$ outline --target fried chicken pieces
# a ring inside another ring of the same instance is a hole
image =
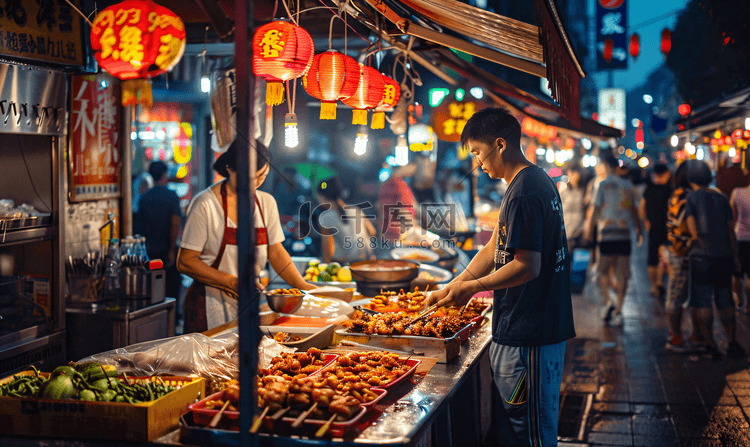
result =
[[[349,321],[342,323],[348,328],[349,332],[384,335],[411,335],[442,338],[449,338],[471,322],[471,318],[464,316],[432,316],[410,324],[414,316],[391,313],[376,315],[368,315],[357,311]]]

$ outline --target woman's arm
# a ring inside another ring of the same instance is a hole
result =
[[[232,275],[213,268],[200,260],[200,252],[184,248],[180,248],[178,253],[177,266],[178,271],[191,277],[195,280],[207,285],[221,290],[236,298],[238,289],[238,278]]]
[[[322,258],[324,263],[331,263],[333,256],[335,252],[335,246],[333,236],[326,234],[322,234],[321,238]]]
[[[268,259],[275,272],[277,272],[287,284],[294,288],[305,290],[310,290],[317,287],[306,282],[292,261],[290,256],[281,243],[268,246]]]

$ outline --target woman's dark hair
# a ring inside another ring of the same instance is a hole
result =
[[[237,150],[237,143],[236,139],[223,154],[214,162],[213,167],[215,171],[225,178],[229,178],[228,168],[236,172]],[[256,152],[256,172],[260,170],[265,166],[270,163],[270,150],[264,145],[256,140],[253,148]]]
[[[337,177],[333,177],[320,183],[317,188],[317,194],[335,203],[339,199],[343,198],[343,186],[341,180]]]
[[[689,189],[690,187],[687,174],[687,166],[688,164],[686,160],[678,166],[675,171],[673,177],[673,186],[675,190],[681,188],[685,189]]]
[[[714,177],[709,166],[706,162],[699,160],[688,160],[687,175],[690,183],[694,183],[702,187],[708,187]]]

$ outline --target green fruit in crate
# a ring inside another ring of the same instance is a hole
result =
[[[313,259],[309,261],[308,266],[311,267],[317,267],[321,262],[321,261],[317,259]]]
[[[79,400],[84,401],[96,401],[97,399],[96,395],[93,391],[89,390],[84,390],[79,393]]]
[[[90,383],[90,387],[96,390],[104,392],[105,391],[109,389],[109,381],[107,378],[103,378],[95,381],[92,383]]]
[[[73,367],[69,366],[59,366],[53,370],[50,376],[52,378],[56,377],[62,374],[70,376],[73,376],[76,371]]]
[[[320,276],[320,280],[324,282],[328,282],[332,281],[332,275],[326,271],[327,272],[323,272]]]
[[[103,401],[109,402],[111,401],[117,397],[117,392],[111,389],[109,389],[101,393],[100,397],[102,402]]]
[[[329,264],[326,270],[332,275],[336,275],[341,268],[340,264],[336,262],[332,262],[334,263]]]
[[[52,399],[70,399],[74,397],[76,393],[76,389],[70,376],[60,374],[56,377],[49,380],[42,385],[41,394],[39,395],[43,398]]]

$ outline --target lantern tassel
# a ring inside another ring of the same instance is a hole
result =
[[[138,101],[137,92],[137,80],[126,80],[121,83],[122,97],[121,101],[123,106],[133,106],[137,105]]]
[[[153,104],[152,85],[150,79],[141,79],[138,86],[139,90],[139,101],[141,105],[147,108],[152,108]]]
[[[284,99],[284,88],[283,83],[277,82],[267,81],[266,100],[266,104],[272,106],[279,105],[283,103]]]
[[[371,128],[374,129],[384,129],[385,121],[385,113],[383,112],[374,112],[371,123]]]
[[[320,119],[323,120],[336,120],[336,113],[337,107],[336,102],[321,102]]]
[[[354,109],[353,112],[352,124],[357,125],[367,125],[367,110],[358,109]]]

